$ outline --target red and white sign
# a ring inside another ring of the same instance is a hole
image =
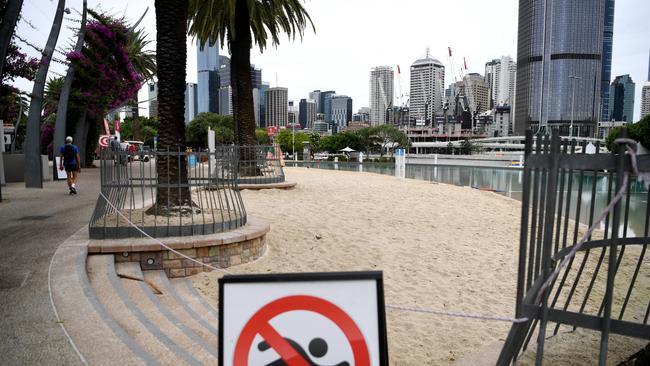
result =
[[[328,273],[224,276],[220,281],[220,292],[219,365],[237,366],[283,364],[294,366],[327,365],[349,365],[364,366],[388,364],[382,277],[381,272],[355,272],[351,273]]]
[[[107,119],[104,119],[104,126],[106,134],[106,135],[110,135],[111,134],[110,131],[109,124]]]
[[[98,143],[100,147],[107,147],[109,146],[110,138],[112,136],[108,135],[100,135],[99,138]]]

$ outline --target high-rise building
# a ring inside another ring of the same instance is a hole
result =
[[[185,113],[184,111],[185,123],[186,125],[194,119],[197,113],[198,102],[197,93],[197,83],[186,83],[185,98]]]
[[[148,89],[149,111],[149,117],[156,117],[157,119],[158,113],[158,98],[157,100],[158,92],[158,87],[157,82],[150,82],[148,85]]]
[[[600,102],[603,39],[605,12],[604,0],[583,0],[579,2],[572,0],[539,1],[519,0],[519,14],[517,74],[515,117],[515,133],[522,136],[528,127],[542,131],[558,128],[562,135],[569,135],[569,127],[573,119],[574,129],[572,135],[590,136],[596,133],[596,122],[601,111]],[[575,100],[572,96],[575,91]]]
[[[388,108],[392,107],[394,98],[394,72],[392,67],[388,66],[378,66],[372,68],[370,72],[370,78],[369,82],[370,86],[370,122],[372,126],[382,125],[386,123],[386,112]]]
[[[230,85],[219,88],[218,96],[219,104],[219,109],[218,114],[223,115],[233,115],[232,104],[232,89]]]
[[[299,122],[302,127],[308,129],[313,129],[313,123],[316,119],[316,104],[314,100],[308,99],[301,99],[299,103]]]
[[[431,57],[428,48],[425,57],[417,60],[411,65],[410,72],[410,114],[409,119],[411,122],[432,123],[436,114],[443,114],[445,69],[443,64],[438,59]]]
[[[610,120],[619,121],[625,121],[629,123],[635,122],[633,118],[634,108],[635,84],[628,73],[625,75],[617,76],[611,84],[609,94],[611,110]]]
[[[497,69],[501,67],[500,66],[501,60],[499,59],[493,59],[485,64],[485,81],[488,85],[490,90],[490,104],[491,102],[490,108],[493,108],[496,104],[496,92],[498,84],[498,73]],[[448,97],[450,95],[445,95]]]
[[[516,64],[510,56],[504,56],[500,59],[495,59],[485,64],[485,75],[484,79],[489,88],[489,104],[488,108],[504,105],[513,105],[514,101],[514,97],[516,74]]]
[[[332,122],[335,127],[335,131],[338,132],[348,125],[348,124],[352,119],[352,111],[353,103],[352,98],[345,95],[334,95],[331,99],[331,106]]]
[[[265,105],[266,101],[266,91],[269,89],[270,85],[269,83],[262,82],[258,89],[259,89],[259,126],[262,127],[266,127],[266,115],[265,111],[266,109]]]
[[[218,113],[224,115],[233,115],[232,100],[231,75],[230,58],[225,56],[219,56],[219,61],[218,78],[219,82],[218,97],[219,102],[218,107]],[[251,65],[251,80],[255,103],[255,89],[261,89],[262,83],[262,70],[257,68],[253,65]],[[261,104],[258,104],[263,93],[258,95],[258,101],[255,113],[258,117],[264,113],[259,109]],[[258,124],[262,122],[260,119],[255,119]]]
[[[468,98],[472,112],[480,113],[490,109],[489,92],[489,87],[487,82],[485,82],[484,77],[476,73],[471,73],[464,76],[462,84],[464,89],[464,93]]]
[[[274,126],[285,127],[288,121],[288,89],[283,87],[272,87],[265,91],[265,115],[266,127]]]
[[[309,99],[313,101],[314,101],[316,109],[316,113],[323,113],[321,109],[320,100],[320,95],[321,91],[319,90],[313,90],[315,91],[309,93]]]
[[[293,126],[298,124],[298,118],[299,110],[297,105],[295,105],[293,100],[289,100],[288,102],[287,115],[287,120],[288,126]]]
[[[219,105],[218,101],[219,95],[219,78],[218,74],[219,66],[219,49],[218,42],[208,42],[202,45],[197,39],[197,85],[198,113],[207,112],[219,113]]]
[[[650,115],[650,80],[645,82],[643,88],[642,87],[641,100],[641,107],[640,118],[642,119],[647,116]]]
[[[323,91],[319,93],[319,107],[322,109],[317,113],[323,113],[324,117],[324,121],[331,122],[331,96],[335,94],[336,92],[332,90],[328,91]]]
[[[611,73],[614,20],[615,0],[605,0],[604,19],[603,31],[602,54],[601,81],[601,111],[599,121],[606,121],[608,116],[610,115],[611,107],[610,85]]]

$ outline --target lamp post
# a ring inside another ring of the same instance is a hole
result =
[[[569,75],[568,78],[572,80],[572,95],[571,114],[570,131],[569,136],[571,139],[573,130],[574,115],[574,111],[575,93],[575,81],[579,79],[581,79],[582,78],[574,75]]]

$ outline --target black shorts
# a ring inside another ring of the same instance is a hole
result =
[[[79,170],[77,165],[65,165],[64,163],[64,168],[66,172],[77,172]]]

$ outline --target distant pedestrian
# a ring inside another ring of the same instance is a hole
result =
[[[77,178],[80,171],[80,156],[78,147],[72,144],[73,140],[69,135],[66,139],[66,144],[60,148],[61,162],[59,167],[60,171],[65,169],[67,177],[67,182],[69,189],[69,194],[77,194],[76,185]]]

